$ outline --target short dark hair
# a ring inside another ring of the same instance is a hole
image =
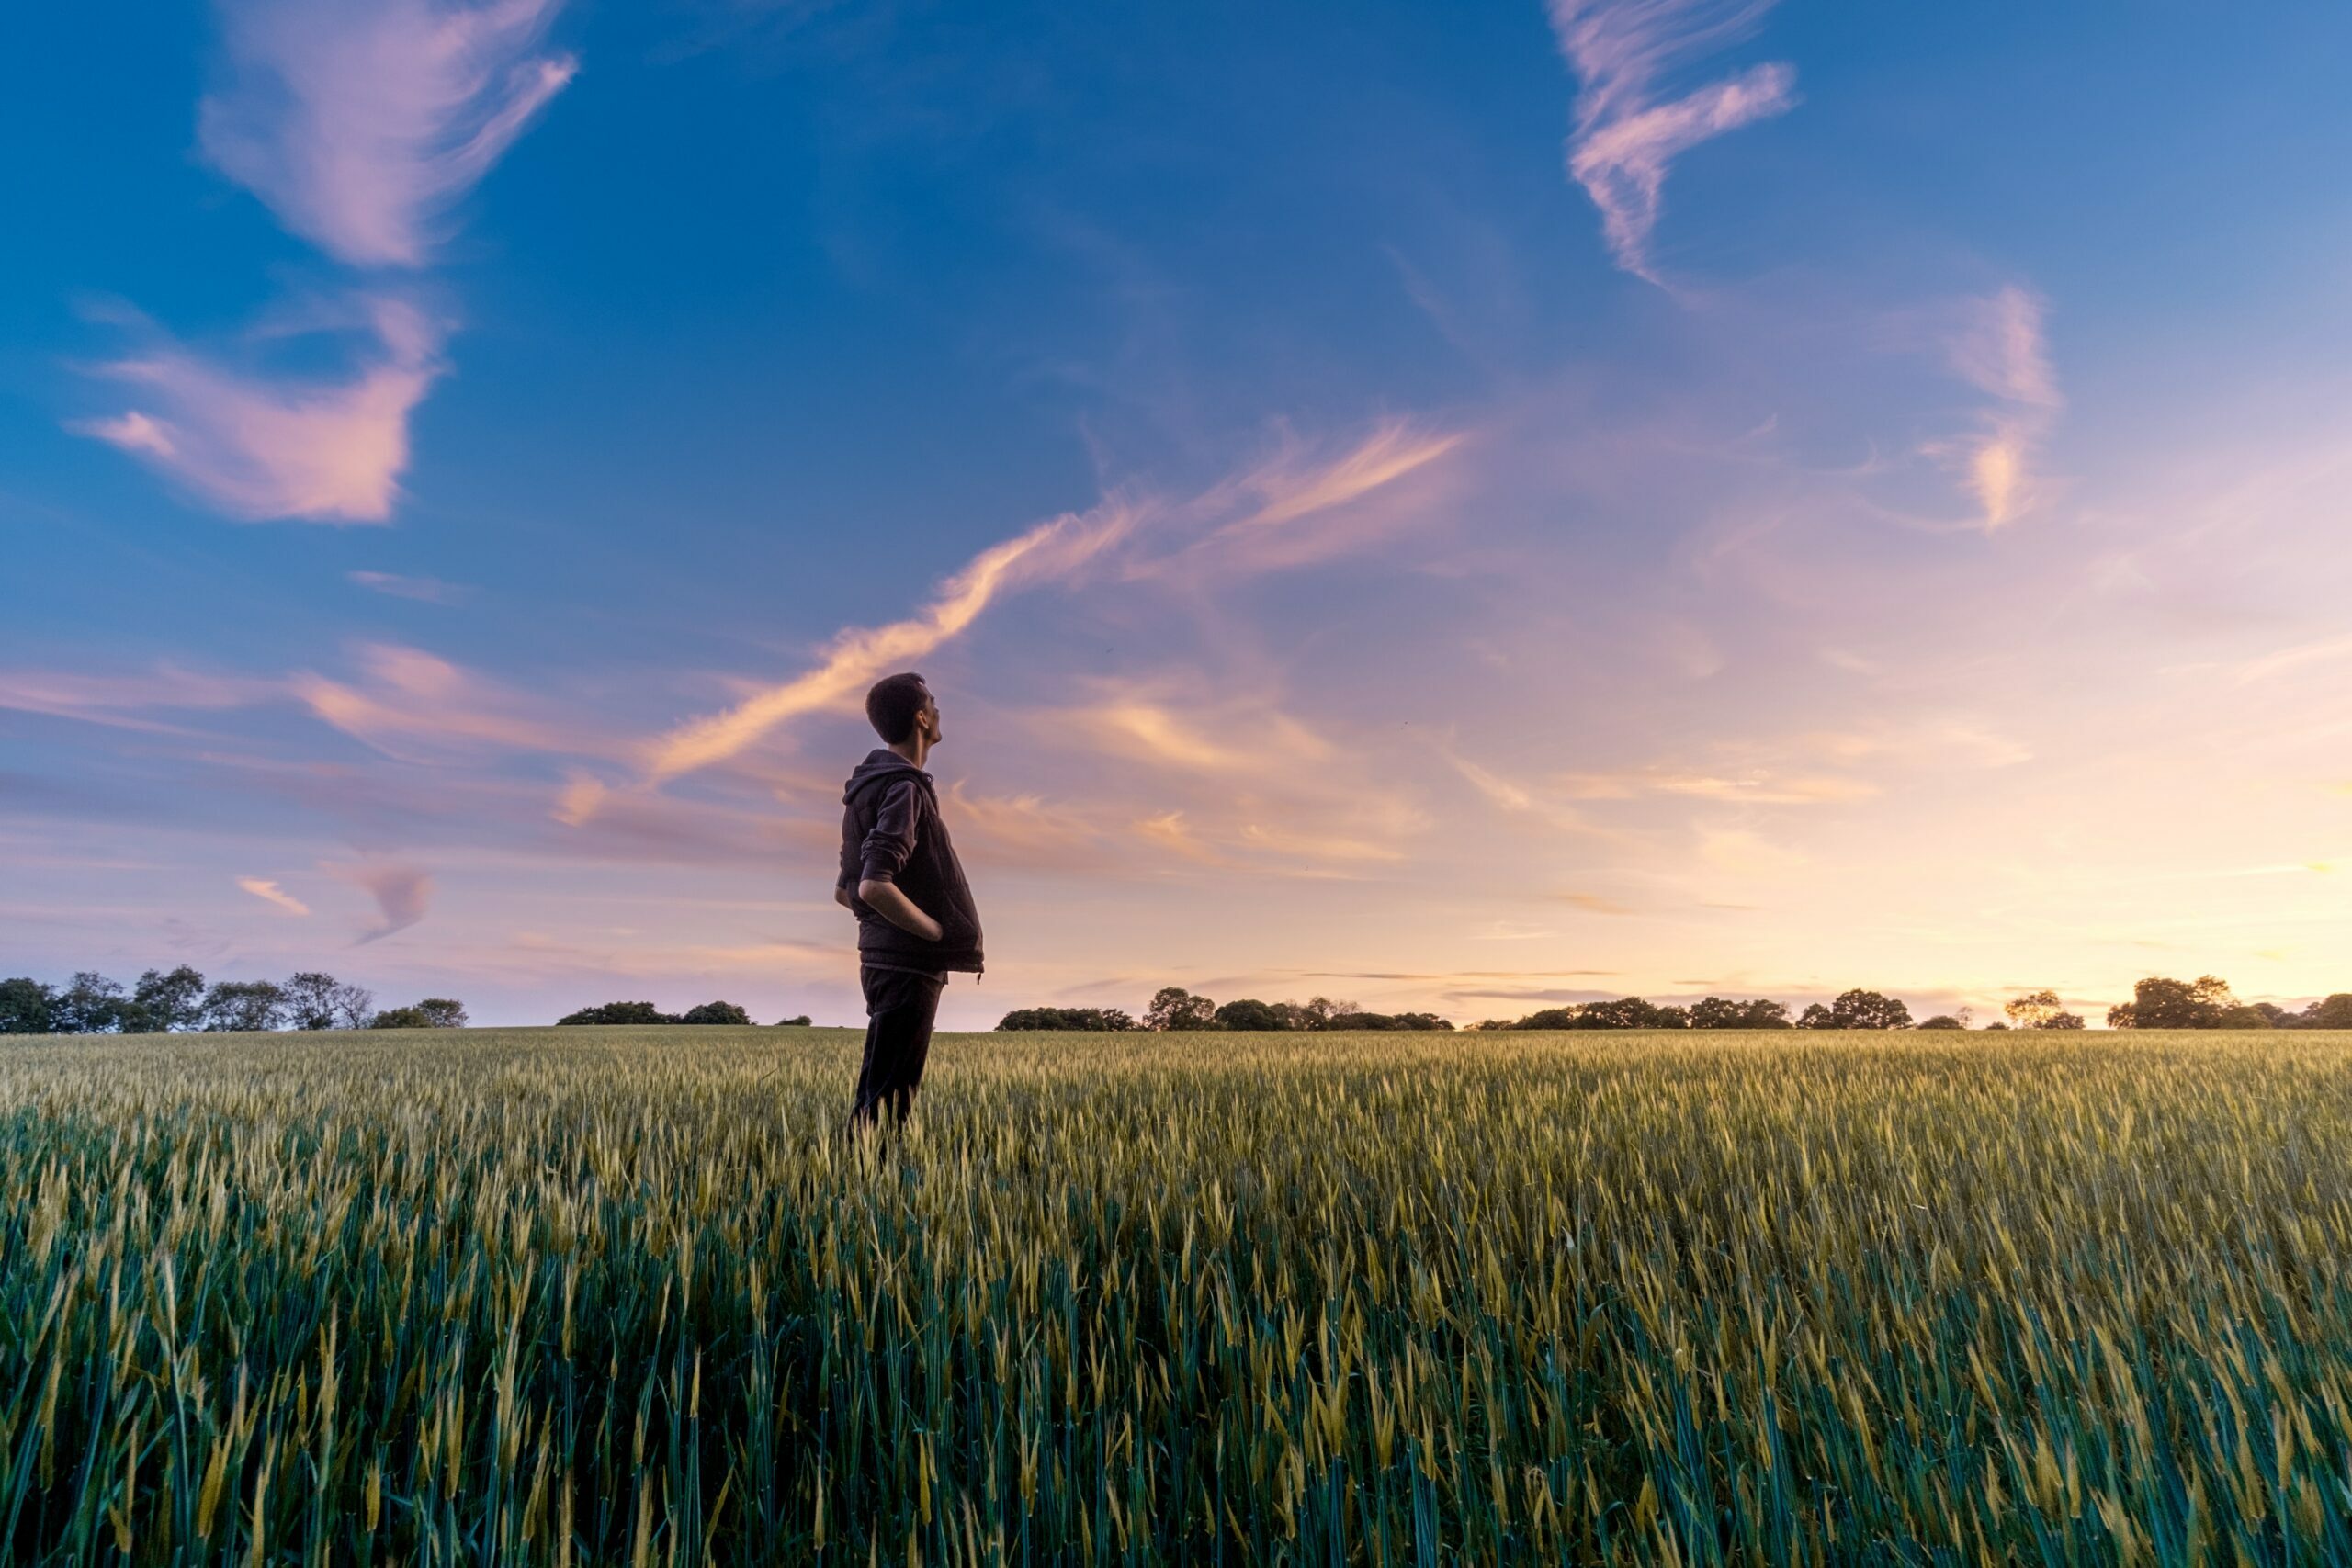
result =
[[[897,745],[912,736],[917,717],[930,695],[923,677],[915,673],[899,673],[883,678],[869,690],[865,699],[865,712],[876,731],[887,744]]]

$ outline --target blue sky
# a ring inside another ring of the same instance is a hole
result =
[[[866,746],[854,695],[887,667],[932,675],[951,734],[935,761],[989,921],[990,976],[949,996],[952,1023],[1043,1000],[1138,1005],[1158,983],[1495,1017],[1593,993],[1812,995],[1865,983],[1946,1007],[2052,985],[2095,1010],[2145,972],[2224,973],[2249,997],[2344,989],[2341,864],[2352,869],[2352,757],[2329,700],[2345,665],[2346,118],[2333,75],[2352,17],[2313,5],[2225,25],[2205,7],[1844,7],[1583,0],[1511,6],[989,7],[232,0],[120,16],[49,7],[0,63],[0,128],[23,152],[0,174],[0,518],[14,570],[0,662],[0,969],[49,976],[191,961],[219,976],[325,965],[384,992],[456,991],[499,1022],[624,995],[854,1015],[847,932],[827,897],[838,780]]]

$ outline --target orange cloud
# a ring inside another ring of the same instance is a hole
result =
[[[246,876],[237,878],[237,886],[245,892],[294,915],[306,917],[312,913],[308,906],[282,890],[276,881]]]

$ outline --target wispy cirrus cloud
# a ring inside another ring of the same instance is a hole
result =
[[[851,707],[865,684],[962,635],[1001,595],[1020,588],[1067,579],[1137,540],[1151,524],[1206,531],[1206,542],[1249,535],[1264,536],[1355,502],[1444,456],[1462,437],[1390,420],[1334,457],[1313,460],[1290,453],[1178,506],[1115,494],[1087,512],[1054,517],[982,552],[944,582],[932,603],[912,617],[876,627],[850,628],[837,635],[813,670],[770,686],[722,712],[682,726],[648,746],[646,773],[654,784],[736,757],[784,724],[808,714]],[[1128,581],[1148,577],[1173,557],[1137,550],[1120,574]],[[1295,553],[1249,558],[1261,570],[1309,558]],[[1155,716],[1138,713],[1129,729],[1148,744]],[[582,790],[572,798],[594,806]]]
[[[221,0],[228,76],[200,105],[200,142],[210,163],[257,195],[288,229],[355,267],[420,266],[430,259],[435,220],[492,166],[576,68],[571,57],[537,52],[540,37],[561,0],[489,0],[474,5],[431,0]],[[70,426],[138,457],[221,513],[239,519],[379,523],[390,520],[409,458],[408,418],[439,375],[445,328],[409,302],[379,290],[358,297],[348,321],[372,340],[342,380],[271,374],[168,343],[100,367],[98,373],[143,389],[140,405]]]
[[[1206,774],[1272,774],[1292,776],[1328,760],[1333,752],[1329,741],[1262,697],[1235,697],[1213,703],[1185,697],[1160,682],[1098,679],[1091,682],[1091,701],[1070,706],[1042,711],[1035,716],[1052,731],[1066,736],[1083,736],[1090,749],[1152,765]]]
[[[353,570],[346,573],[346,580],[356,585],[388,596],[449,606],[459,604],[471,596],[474,590],[469,585],[447,582],[432,577],[411,576],[370,570]]]
[[[125,675],[89,675],[41,671],[0,671],[0,708],[129,728],[155,729],[168,728],[139,715],[155,710],[217,711],[246,706],[278,694],[280,684],[272,681],[187,671],[164,661],[149,672]]]
[[[1954,374],[1996,400],[1977,434],[1931,446],[1929,455],[1945,459],[1959,470],[1962,483],[1979,502],[1984,529],[1996,530],[2017,519],[2040,498],[2033,466],[2063,401],[2047,346],[2044,325],[2047,305],[2041,296],[2015,284],[1988,295],[1962,301],[1941,344]]]
[[[312,912],[308,906],[283,890],[276,881],[250,876],[240,876],[236,885],[244,892],[277,908],[287,913],[300,917],[308,917]]]
[[[1881,793],[1879,786],[1868,781],[1839,776],[1778,774],[1759,770],[1727,775],[1645,770],[1614,773],[1577,773],[1563,775],[1561,782],[1572,797],[1579,799],[1629,799],[1653,793],[1744,804],[1796,806],[1852,803],[1871,799]]]
[[[595,754],[612,743],[583,729],[571,728],[534,710],[530,703],[431,653],[400,645],[366,643],[357,649],[363,678],[354,684],[304,671],[290,678],[285,688],[321,720],[386,754],[404,760],[419,760],[429,752],[455,746],[479,746],[563,755]]]
[[[417,266],[430,258],[435,220],[483,176],[577,69],[571,56],[538,51],[541,39],[561,0],[491,0],[473,6],[418,0],[221,0],[230,75],[201,105],[200,145],[215,166],[258,196],[288,227],[344,262],[361,266]]]
[[[326,865],[322,868],[336,877],[368,893],[378,906],[379,919],[361,932],[356,944],[363,946],[410,928],[421,921],[428,911],[434,890],[433,877],[416,866],[401,862],[369,861],[354,863]]]
[[[284,378],[223,362],[166,339],[146,351],[97,367],[97,374],[141,389],[136,404],[118,415],[73,423],[69,428],[117,446],[175,479],[218,511],[248,521],[288,519],[345,523],[380,523],[390,518],[409,458],[408,418],[441,371],[442,326],[413,304],[379,295],[358,299],[352,313],[309,326],[357,333],[368,343],[347,377],[339,380]]]
[[[1210,538],[1226,538],[1288,523],[1347,504],[1448,454],[1465,439],[1461,432],[1427,429],[1408,419],[1384,421],[1357,444],[1335,458],[1317,461],[1294,449],[1255,469],[1239,481],[1239,488],[1260,498],[1258,508],[1217,529]]]
[[[934,649],[967,629],[999,595],[1027,584],[1074,572],[1127,534],[1144,514],[1142,509],[1116,497],[1084,513],[1065,513],[985,550],[945,582],[931,604],[914,616],[877,627],[853,628],[837,635],[814,670],[767,688],[723,712],[680,727],[647,748],[648,773],[657,783],[726,761],[753,745],[782,725],[803,715],[850,705],[871,681]]]
[[[1199,532],[1168,553],[1136,556],[1123,569],[1129,581],[1216,568],[1230,572],[1262,572],[1309,565],[1365,544],[1397,520],[1394,508],[1377,512],[1359,504],[1436,464],[1464,444],[1465,432],[1433,428],[1414,420],[1397,418],[1380,421],[1368,433],[1334,451],[1285,437],[1276,455],[1214,488],[1181,510]]]
[[[1568,148],[1568,169],[1601,213],[1605,239],[1620,268],[1657,283],[1648,247],[1661,210],[1661,189],[1674,160],[1693,147],[1739,127],[1785,112],[1796,103],[1793,68],[1783,62],[1764,63],[1670,99],[1661,96],[1661,81],[1680,62],[1747,36],[1771,1],[1764,0],[1550,0],[1548,11],[1560,48],[1582,85]]]

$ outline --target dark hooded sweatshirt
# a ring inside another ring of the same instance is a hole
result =
[[[939,811],[932,776],[887,749],[876,749],[859,764],[846,783],[839,885],[847,893],[859,923],[858,949],[863,961],[882,966],[926,971],[980,971],[983,967],[981,931],[972,896]],[[942,939],[934,943],[899,929],[855,897],[860,881],[890,881],[942,928]]]

